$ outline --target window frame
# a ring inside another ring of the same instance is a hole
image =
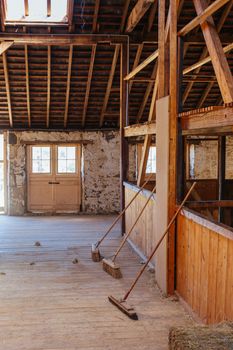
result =
[[[137,160],[136,164],[137,168],[137,178],[138,176],[142,155],[143,148],[143,144],[139,143],[141,144],[137,144]],[[153,175],[151,181],[152,179],[152,181],[156,179],[156,172],[154,173],[145,173],[145,180],[146,180],[152,175]],[[156,149],[156,144],[154,143],[149,147],[155,147]]]
[[[15,25],[22,26],[63,26],[67,27],[72,25],[73,18],[74,0],[67,0],[67,11],[64,17],[68,19],[64,21],[54,21],[56,22],[48,21],[28,21],[23,19],[21,20],[10,20],[6,19],[7,7],[7,0],[2,0],[1,3],[1,17],[2,29],[3,31],[5,26],[10,26]]]

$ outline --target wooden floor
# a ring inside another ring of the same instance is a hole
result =
[[[161,297],[154,284],[153,273],[147,272],[143,277],[129,301],[134,305],[139,316],[139,321],[133,321],[129,319],[107,301],[109,293],[121,298],[140,267],[140,261],[127,246],[118,260],[122,267],[123,279],[116,281],[104,272],[100,263],[93,263],[90,257],[90,245],[102,234],[113,218],[109,216],[47,217],[12,217],[0,216],[0,350],[66,350],[99,349],[104,350],[127,349],[150,350],[155,349],[162,350],[168,348],[167,341],[168,331],[171,326],[187,324],[192,322],[179,303]],[[111,255],[119,242],[120,236],[116,229],[111,239],[106,242],[102,250],[105,256]],[[78,258],[79,264],[72,264],[73,258]],[[40,241],[41,247],[34,246],[35,241]]]

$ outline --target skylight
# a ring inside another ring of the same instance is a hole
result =
[[[13,22],[22,22],[27,23],[31,22],[38,23],[68,23],[68,15],[67,17],[68,8],[67,8],[69,0],[17,0],[5,0],[6,10],[6,17],[5,19],[6,23]]]

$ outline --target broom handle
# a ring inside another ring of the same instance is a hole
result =
[[[156,186],[155,186],[152,191],[146,202],[138,216],[136,220],[132,226],[129,231],[124,237],[124,238],[121,243],[119,247],[114,255],[112,259],[112,262],[114,262],[119,253],[124,245],[127,239],[133,230],[143,213],[146,207],[154,193],[156,189]]]
[[[144,188],[150,180],[152,178],[153,174],[151,174],[140,189],[134,196],[124,209],[117,217],[106,233],[104,235],[98,242],[96,246],[97,249],[99,246],[112,229],[118,221],[123,215],[128,208],[131,204],[136,198]]]
[[[174,215],[167,227],[162,236],[158,242],[156,246],[147,260],[145,264],[139,272],[136,278],[122,300],[122,301],[126,301],[129,295],[133,289],[139,279],[148,265],[150,261],[159,247],[164,238],[172,225],[174,222],[177,216],[183,207],[189,196],[194,188],[196,184],[196,182],[195,181],[185,197],[181,204]]]

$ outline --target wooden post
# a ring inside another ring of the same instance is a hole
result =
[[[177,171],[176,167],[177,151],[177,135],[178,125],[177,121],[178,109],[178,77],[177,70],[178,72],[177,55],[177,6],[178,0],[170,0],[170,85],[170,105],[169,138],[169,191],[168,216],[168,220],[170,220],[174,214],[176,209],[176,197],[177,193],[176,188],[176,181]],[[174,294],[175,272],[175,229],[174,225],[169,231],[168,238],[167,270],[167,290],[168,294]]]
[[[224,199],[224,192],[225,174],[226,154],[226,137],[224,136],[219,136],[218,143],[218,199],[220,200]],[[222,208],[219,208],[219,212],[218,217],[219,222],[221,222],[223,218],[223,215],[224,213]]]
[[[182,120],[178,119],[178,139],[177,160],[177,170],[178,168],[177,177],[177,198],[178,202],[181,202],[184,196],[185,176],[184,155],[184,137],[182,137],[182,130],[181,121]],[[178,65],[179,69],[178,74],[179,79],[178,104],[178,109],[179,113],[182,113],[183,106],[182,101],[182,87],[183,73],[182,75],[183,69],[183,62],[184,42],[183,40],[180,36],[178,39]]]
[[[127,178],[128,166],[128,144],[127,140],[124,136],[124,127],[128,126],[128,82],[124,78],[128,73],[128,44],[121,44],[121,54],[120,59],[121,57],[120,68],[120,183],[121,205],[121,212],[125,206],[125,195],[123,183]],[[123,215],[121,222],[121,233],[124,234],[125,232],[125,215]]]

